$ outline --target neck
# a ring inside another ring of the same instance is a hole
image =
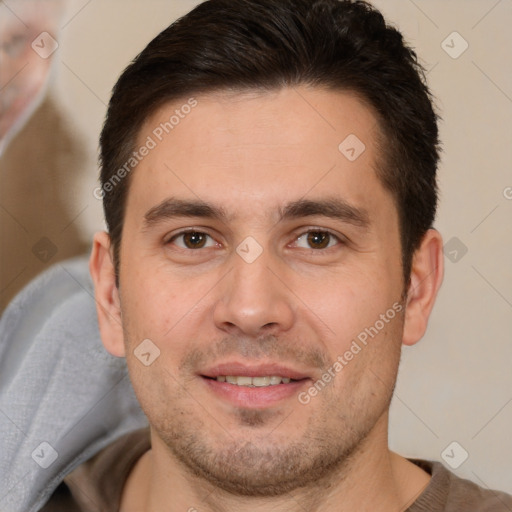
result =
[[[144,510],[151,512],[196,512],[257,512],[271,509],[276,512],[303,512],[303,510],[329,512],[369,511],[392,512],[406,511],[428,484],[430,476],[418,467],[387,448],[387,413],[382,416],[368,436],[360,444],[351,456],[326,479],[315,482],[314,487],[301,488],[285,495],[261,498],[234,496],[191,474],[177,461],[171,457],[169,451],[156,434],[152,431],[152,450],[142,457],[128,479],[123,496],[121,512]]]

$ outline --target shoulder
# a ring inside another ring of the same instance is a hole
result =
[[[430,483],[414,503],[406,512],[459,512],[463,511],[480,512],[501,512],[512,511],[512,496],[501,491],[484,488],[469,480],[458,477],[443,466],[440,462],[417,459],[408,459],[431,475]]]

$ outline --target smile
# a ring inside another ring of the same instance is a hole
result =
[[[219,382],[225,382],[236,385],[240,386],[253,387],[262,387],[278,385],[282,383],[287,385],[292,379],[288,377],[274,376],[257,376],[253,377],[249,376],[233,376],[229,375],[227,376],[217,376],[216,379]]]

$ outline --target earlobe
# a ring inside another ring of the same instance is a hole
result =
[[[429,229],[423,238],[419,248],[414,252],[411,271],[411,279],[408,291],[405,314],[403,341],[403,345],[412,345],[419,341],[424,335],[435,300],[443,279],[443,271],[444,267],[442,238],[437,230]]]
[[[119,291],[116,285],[115,271],[110,251],[111,247],[109,234],[105,232],[97,232],[94,237],[92,250],[89,262],[89,269],[94,283],[96,306],[101,337],[104,345],[108,352],[117,357],[124,357],[125,353],[120,304]]]

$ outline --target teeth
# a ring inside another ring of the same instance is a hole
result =
[[[239,377],[235,377],[236,381],[237,380],[236,384],[237,384],[240,386],[247,386],[252,385],[252,377],[245,376],[241,376]]]
[[[251,387],[265,387],[271,385],[277,385],[283,383],[285,384],[290,382],[292,380],[290,378],[277,376],[260,376],[256,377],[242,376],[219,376],[215,378],[219,382],[227,382],[231,384],[242,386]]]
[[[258,387],[269,386],[271,383],[271,379],[268,375],[263,377],[254,377],[250,380],[252,380],[251,384]]]

